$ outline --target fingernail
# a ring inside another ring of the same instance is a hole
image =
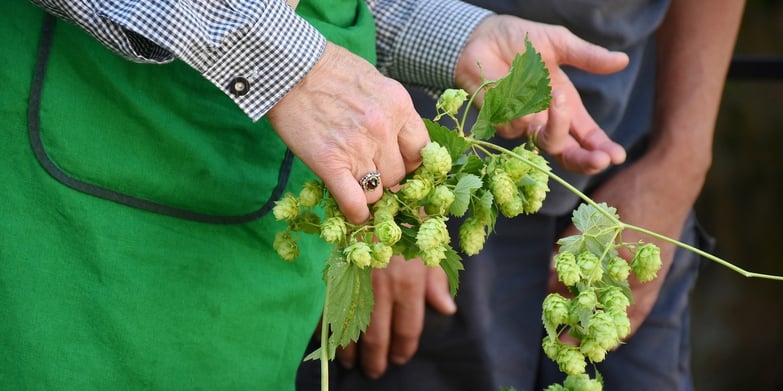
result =
[[[564,106],[566,99],[565,94],[559,93],[558,93],[554,95],[554,105],[559,108]]]
[[[340,360],[340,364],[346,369],[353,369],[353,362],[350,360]]]
[[[403,356],[395,355],[391,355],[390,358],[389,358],[392,363],[396,365],[402,365],[406,363],[407,362],[407,358]]]

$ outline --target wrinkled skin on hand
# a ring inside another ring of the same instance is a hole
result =
[[[345,215],[352,223],[361,223],[369,218],[370,213],[367,205],[376,202],[382,195],[382,191],[365,192],[358,181],[371,170],[380,172],[383,187],[392,187],[400,182],[406,173],[414,170],[421,162],[420,151],[430,139],[421,118],[415,110],[407,92],[401,84],[380,74],[370,63],[340,47],[330,43],[319,61],[303,80],[269,111],[268,118],[284,142],[323,181]]]

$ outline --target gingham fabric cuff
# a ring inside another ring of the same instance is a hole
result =
[[[410,84],[434,88],[452,88],[454,83],[456,63],[469,36],[479,23],[493,12],[463,2],[452,0],[417,1],[410,21],[396,38],[388,74],[392,77]]]
[[[136,60],[146,61],[142,53],[151,51],[150,46],[158,45],[190,65],[229,96],[254,121],[258,120],[301,80],[320,58],[326,45],[326,40],[315,28],[299,16],[282,0],[270,0],[253,4],[233,4],[229,7],[218,3],[185,3],[176,5],[149,0],[142,0],[102,10],[103,16],[125,29],[124,37],[129,43]]]
[[[211,67],[204,72],[204,76],[229,95],[250,118],[255,121],[261,118],[286,94],[300,82],[319,60],[326,46],[326,40],[323,35],[281,1],[271,3],[269,8],[261,15],[261,19],[221,57],[217,59]]]

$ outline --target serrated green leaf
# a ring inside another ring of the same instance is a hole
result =
[[[586,204],[582,204],[572,213],[572,220],[576,228],[583,233],[594,234],[599,234],[602,232],[616,228],[618,224],[597,209],[591,205]],[[616,212],[616,208],[610,207],[604,203],[598,205],[619,221],[619,217]]]
[[[560,247],[560,251],[566,251],[571,253],[577,255],[582,252],[585,248],[584,243],[584,239],[582,235],[574,235],[562,238],[561,238],[556,242]]]
[[[439,144],[447,149],[453,161],[455,161],[467,151],[470,147],[470,143],[462,137],[456,132],[433,121],[428,119],[424,119],[424,122],[429,134],[430,140]]]
[[[358,340],[360,333],[366,329],[369,323],[374,303],[371,276],[371,268],[361,269],[353,264],[349,264],[339,252],[333,252],[327,265],[327,304],[325,310],[325,318],[330,327],[331,333],[329,340],[329,357],[333,359],[337,346],[346,347],[350,342]]]
[[[460,257],[454,249],[448,246],[445,259],[441,261],[440,266],[444,271],[448,279],[451,295],[455,296],[459,287],[459,271],[465,270]]]
[[[484,172],[485,163],[482,159],[477,156],[473,154],[469,154],[463,159],[461,159],[460,164],[456,169],[461,173],[478,175],[479,176]]]
[[[471,130],[472,137],[479,139],[487,139],[495,135],[494,126],[505,123],[522,116],[544,110],[549,106],[551,98],[551,91],[549,73],[539,53],[535,51],[530,41],[526,39],[526,49],[524,53],[516,56],[507,75],[496,81],[494,86],[486,91],[484,101],[475,124]]]
[[[472,174],[468,174],[460,177],[459,181],[455,187],[454,191],[455,198],[450,207],[450,213],[457,217],[461,217],[467,212],[473,192],[477,189],[481,188],[483,184],[482,180],[477,176]]]

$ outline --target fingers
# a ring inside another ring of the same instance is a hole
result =
[[[443,269],[441,268],[429,268],[427,274],[426,297],[427,303],[440,313],[446,315],[451,315],[455,313],[457,309],[456,303],[451,295],[449,288],[448,279]]]
[[[386,371],[389,362],[400,365],[408,361],[416,352],[424,321],[426,284],[440,278],[436,275],[430,280],[427,272],[435,269],[428,268],[419,260],[406,261],[399,256],[392,259],[387,269],[373,270],[373,290],[375,298],[375,305],[368,328],[362,336],[358,348],[358,357],[365,375],[371,378],[378,378]],[[340,363],[349,368],[353,366],[357,356],[356,346],[350,346],[339,354]],[[440,286],[439,290],[443,290],[444,282],[437,282]]]
[[[564,28],[557,28],[552,30],[550,37],[553,43],[553,46],[559,48],[558,55],[561,64],[565,64],[573,66],[592,73],[601,74],[610,74],[624,69],[629,64],[629,59],[628,55],[622,52],[611,51],[601,46],[591,43],[580,38]]]
[[[417,168],[421,162],[421,149],[425,147],[429,140],[429,136],[427,130],[421,117],[414,111],[399,132],[397,140],[400,150],[400,154],[402,157],[406,173],[411,172]]]

